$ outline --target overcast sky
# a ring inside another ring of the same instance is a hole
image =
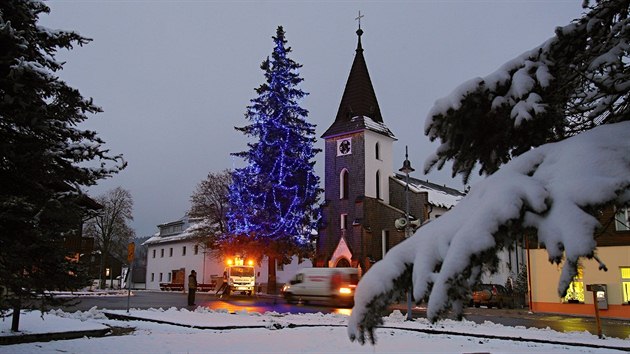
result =
[[[412,176],[462,189],[461,178],[450,179],[450,170],[422,174],[423,161],[436,147],[423,134],[424,119],[435,100],[447,95],[459,84],[472,78],[489,74],[505,62],[551,37],[556,26],[567,24],[582,13],[581,0],[479,1],[261,1],[58,0],[49,3],[51,14],[42,16],[40,23],[54,29],[74,30],[94,40],[89,45],[59,54],[58,58],[68,62],[60,76],[105,111],[90,118],[83,127],[97,131],[113,154],[122,153],[129,164],[126,170],[90,189],[90,195],[97,196],[119,185],[131,191],[134,199],[134,227],[138,236],[149,236],[157,231],[156,225],[181,218],[190,207],[189,199],[197,184],[210,173],[243,165],[229,154],[246,149],[246,138],[233,127],[246,125],[244,114],[250,99],[256,97],[254,90],[265,80],[259,64],[272,52],[272,38],[278,25],[284,26],[292,58],[302,65],[303,89],[311,94],[303,101],[303,107],[309,110],[309,120],[317,126],[318,147],[324,147],[320,136],[333,122],[355,53],[358,10],[364,16],[361,23],[364,54],[385,123],[399,140],[394,145],[394,168],[402,167],[405,145],[409,145],[409,157],[416,171]],[[323,176],[323,153],[317,156],[316,173]]]

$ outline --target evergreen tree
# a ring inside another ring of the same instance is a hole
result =
[[[438,139],[443,142],[427,166],[440,168],[449,160],[453,162],[452,175],[461,174],[466,184],[472,170],[478,166],[480,174],[492,174],[504,163],[536,146],[565,139],[601,124],[618,122],[630,119],[630,69],[628,61],[628,0],[598,0],[582,18],[569,25],[556,28],[556,35],[541,45],[506,63],[494,73],[483,78],[475,78],[458,87],[450,97],[438,101],[428,116],[425,132],[432,141]]]
[[[265,81],[256,91],[258,95],[247,109],[246,118],[252,123],[236,129],[252,139],[248,144],[249,150],[233,154],[247,161],[247,166],[234,170],[229,191],[230,209],[228,213],[228,228],[231,236],[261,244],[269,261],[268,291],[275,292],[275,260],[287,262],[293,254],[303,255],[310,250],[311,232],[318,218],[319,179],[314,173],[314,157],[318,150],[313,147],[315,126],[306,121],[308,111],[299,106],[299,101],[307,94],[297,86],[303,81],[297,70],[302,66],[286,56],[292,51],[287,45],[284,29],[280,25],[273,40],[275,44],[271,58],[264,60],[260,68],[264,71]]]
[[[76,263],[70,261],[64,246],[65,239],[80,231],[81,220],[86,211],[81,187],[94,185],[96,181],[116,173],[125,166],[121,156],[110,156],[102,146],[103,142],[94,131],[77,129],[77,125],[87,119],[87,114],[98,113],[100,109],[54,74],[63,68],[63,63],[54,60],[57,50],[85,44],[90,40],[75,33],[57,30],[53,31],[37,25],[38,17],[50,9],[42,2],[30,0],[0,1],[0,284],[6,291],[0,298],[0,308],[4,314],[13,309],[12,330],[18,331],[20,310],[30,298],[38,297],[42,308],[49,299],[45,295],[45,290],[60,289],[75,289],[86,282]],[[95,166],[88,163],[95,160],[101,162]]]

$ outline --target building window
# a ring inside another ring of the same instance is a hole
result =
[[[583,277],[583,268],[580,266],[578,266],[577,273],[573,280],[570,284],[566,295],[563,300],[567,303],[584,303],[585,290],[584,286]]]
[[[376,197],[377,199],[381,199],[380,192],[380,171],[377,171],[376,174]]]
[[[341,214],[340,217],[340,228],[343,230],[347,229],[348,223],[347,224],[348,218],[348,214]]]
[[[153,249],[152,254],[152,258],[156,258],[156,249]]]
[[[629,209],[630,208],[626,207],[618,210],[615,216],[615,227],[617,231],[630,231]]]
[[[163,273],[159,273],[159,281],[162,282],[163,280]]]
[[[183,246],[182,251],[182,256],[186,256],[186,246]]]
[[[169,257],[172,257],[173,255],[173,250],[172,246],[169,250]]]
[[[155,280],[155,274],[153,273],[151,273],[151,282],[154,282]]]
[[[380,160],[380,146],[379,142],[376,142],[375,147],[375,158],[378,160]]]
[[[199,250],[199,246],[198,245],[194,245],[194,255],[197,255]]]
[[[348,170],[344,168],[341,172],[340,175],[340,199],[348,199],[349,189],[349,175]]]
[[[168,273],[167,282],[171,282],[171,273]]]
[[[621,273],[621,277],[622,279],[621,283],[623,294],[622,296],[623,300],[623,304],[627,304],[630,305],[630,267],[621,267],[620,269]]]
[[[164,256],[164,249],[161,249],[161,258],[165,257]]]

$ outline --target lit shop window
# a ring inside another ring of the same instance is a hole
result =
[[[585,290],[584,286],[583,277],[583,268],[578,265],[577,274],[573,280],[570,284],[565,297],[564,298],[564,302],[569,303],[584,303]]]
[[[630,306],[630,267],[620,267],[621,273],[622,282],[621,280],[623,294],[622,297],[624,305],[625,304],[629,304]]]

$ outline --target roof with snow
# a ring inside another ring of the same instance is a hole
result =
[[[199,236],[195,231],[204,226],[205,224],[204,220],[196,218],[189,218],[186,216],[178,220],[158,225],[160,231],[155,234],[143,243],[143,245],[149,245],[174,242],[195,238]],[[170,227],[176,227],[179,226],[182,228],[168,229]],[[170,230],[177,230],[175,231],[168,231]]]
[[[410,176],[409,178],[410,190],[417,193],[422,192],[428,192],[428,200],[430,204],[439,207],[450,209],[460,201],[465,195],[464,193],[456,189],[434,183],[427,180],[421,180]],[[406,184],[406,176],[401,174],[395,173],[394,176],[394,180],[402,184]]]
[[[356,131],[366,129],[388,136],[395,139],[394,135],[384,124],[376,96],[367,68],[363,54],[363,49],[361,43],[361,36],[364,32],[360,29],[357,31],[358,41],[356,53],[335,120],[322,137],[328,137]]]

